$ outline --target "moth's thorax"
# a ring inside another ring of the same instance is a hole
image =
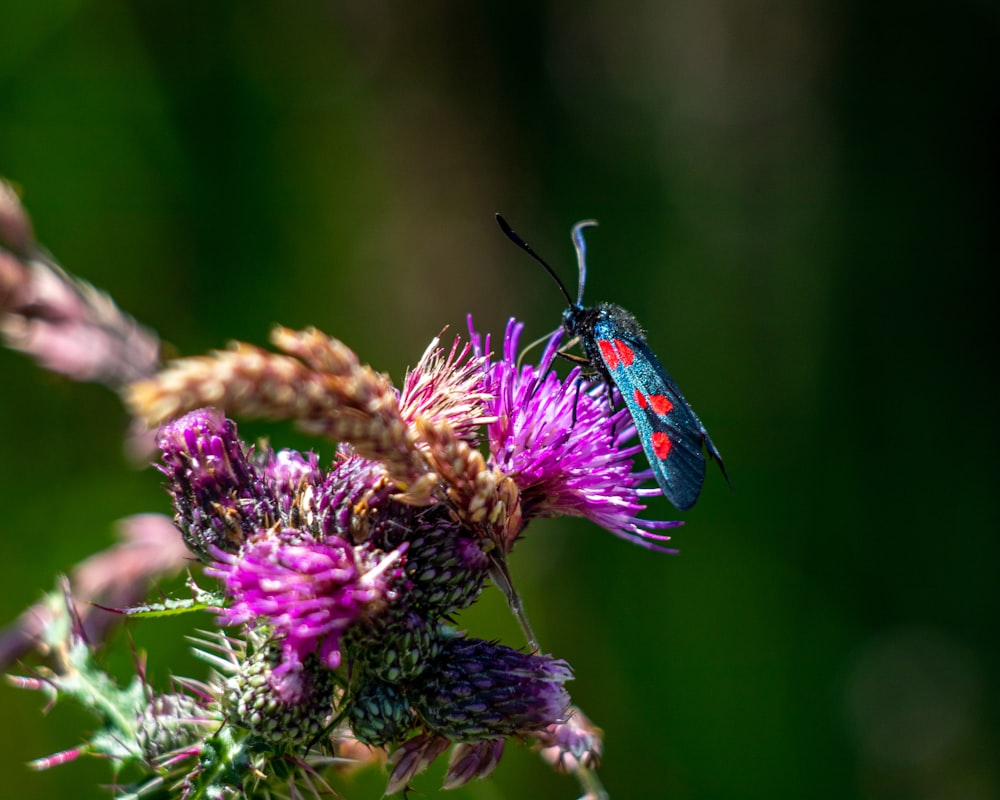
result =
[[[599,313],[597,308],[574,305],[566,308],[563,314],[563,327],[570,336],[584,338],[593,331],[594,326],[599,319]]]
[[[633,315],[618,305],[607,303],[601,303],[593,307],[585,307],[578,305],[568,307],[563,313],[563,327],[572,336],[578,336],[585,340],[594,336],[594,327],[601,322],[610,322],[614,330],[627,339],[645,341],[645,336],[641,326]]]

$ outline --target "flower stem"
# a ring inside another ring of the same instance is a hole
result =
[[[581,765],[576,768],[574,773],[585,793],[579,800],[610,800],[610,796],[603,786],[596,772],[589,768]]]
[[[539,651],[539,644],[528,619],[521,599],[515,588],[507,566],[506,559],[499,549],[495,549],[490,554],[491,565],[490,576],[494,583],[505,595],[512,613],[518,621],[526,638],[527,644],[530,652],[534,653]]]

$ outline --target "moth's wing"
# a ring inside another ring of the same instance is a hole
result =
[[[595,325],[594,332],[600,357],[630,412],[654,475],[665,496],[680,510],[686,510],[693,506],[699,496],[706,472],[703,446],[721,463],[721,457],[703,425],[669,375],[643,340],[622,335],[613,324],[602,321]]]

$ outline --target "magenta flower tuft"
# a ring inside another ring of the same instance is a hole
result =
[[[385,601],[390,582],[401,574],[398,566],[404,547],[382,557],[368,570],[365,561],[375,562],[375,557],[361,558],[347,541],[331,536],[320,542],[296,529],[277,529],[269,532],[247,543],[238,555],[215,551],[216,563],[205,571],[222,581],[233,603],[220,612],[220,623],[229,625],[249,623],[268,626],[282,645],[282,662],[274,671],[275,675],[300,670],[306,657],[317,651],[322,664],[332,670],[341,663],[340,638],[344,631],[367,610]]]
[[[634,457],[642,453],[641,445],[635,441],[636,432],[625,408],[610,414],[605,384],[583,381],[580,367],[573,368],[564,380],[550,369],[563,334],[561,329],[550,337],[538,366],[517,366],[517,351],[523,324],[512,319],[507,324],[502,358],[492,363],[486,385],[495,398],[485,409],[496,418],[487,428],[492,463],[513,478],[521,492],[523,518],[569,515],[584,517],[622,538],[655,550],[674,552],[654,542],[670,539],[657,531],[680,526],[682,522],[639,519],[638,514],[646,509],[643,499],[660,495],[659,489],[643,489],[639,486],[653,475],[649,469],[635,471]],[[479,352],[489,350],[489,336],[483,348],[469,318],[470,332]]]

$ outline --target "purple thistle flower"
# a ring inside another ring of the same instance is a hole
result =
[[[390,496],[398,490],[388,479],[385,467],[379,463],[354,454],[348,447],[342,445],[339,460],[329,471],[319,490],[319,497],[316,504],[317,526],[321,536],[337,536],[356,542],[369,538],[356,509],[363,499],[367,509],[378,509],[389,503]]]
[[[406,691],[414,709],[429,730],[455,741],[476,741],[536,732],[563,720],[571,699],[562,684],[573,676],[567,663],[548,656],[527,654],[501,644],[473,638],[456,637],[444,640],[441,653],[430,668]]]
[[[523,324],[510,319],[506,329],[502,359],[492,362],[486,387],[496,398],[486,405],[486,411],[497,419],[487,426],[491,463],[513,478],[521,492],[523,518],[565,515],[585,517],[620,537],[650,549],[675,552],[650,540],[665,541],[671,537],[654,532],[679,526],[682,522],[639,519],[638,514],[645,509],[644,499],[662,494],[659,489],[638,488],[653,475],[649,469],[635,471],[634,457],[643,453],[626,408],[609,414],[609,402],[603,383],[581,382],[582,370],[577,366],[562,380],[551,368],[563,334],[561,328],[550,337],[538,366],[517,364],[517,351]],[[489,336],[483,348],[469,318],[469,327],[477,352],[489,351]]]
[[[244,540],[274,523],[278,519],[276,498],[258,469],[249,460],[237,435],[236,424],[216,409],[204,408],[192,412],[162,427],[157,434],[157,444],[161,450],[163,464],[158,468],[166,475],[176,514],[175,521],[188,547],[204,560],[214,550],[236,552]]]
[[[319,466],[318,456],[312,451],[304,455],[295,450],[285,449],[276,452],[269,451],[262,470],[264,480],[275,496],[282,521],[289,526],[298,527],[313,516],[316,498],[316,488],[322,482],[323,476]]]
[[[389,584],[399,573],[398,563],[406,547],[401,547],[387,555],[359,554],[346,540],[329,536],[321,542],[297,529],[274,529],[248,542],[237,556],[217,549],[213,554],[217,562],[205,571],[222,582],[233,603],[220,611],[220,623],[228,625],[248,623],[270,627],[282,646],[282,662],[274,671],[275,675],[300,670],[306,657],[317,651],[322,664],[333,670],[341,663],[340,639],[344,631],[363,614],[386,601]]]
[[[295,450],[283,449],[271,452],[263,469],[264,477],[271,486],[279,493],[294,493],[304,483],[315,485],[321,479],[322,474],[318,464],[318,457],[313,451],[303,454]]]

